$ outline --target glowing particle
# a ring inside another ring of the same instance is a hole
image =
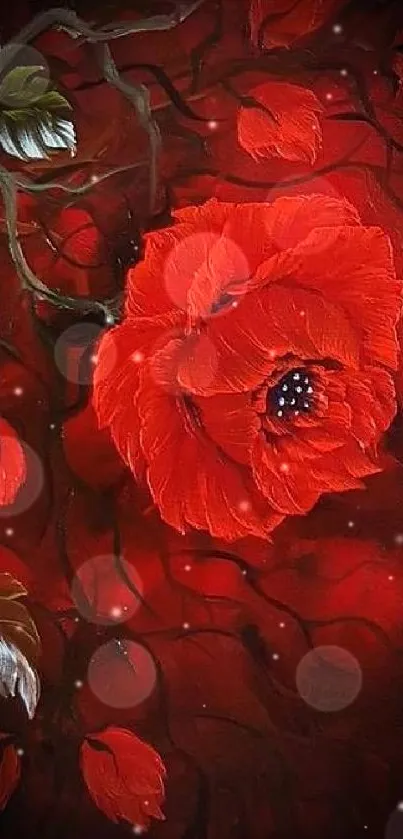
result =
[[[13,391],[14,395],[19,396],[21,396],[23,393],[23,388],[18,386],[16,387],[15,387]]]
[[[336,24],[332,27],[334,35],[335,34],[341,34],[343,30],[343,26],[342,28],[341,24]]]
[[[137,351],[133,353],[131,357],[132,361],[139,364],[140,363],[144,360],[144,354],[139,351]]]
[[[211,130],[215,130],[218,126],[218,124],[216,120],[210,120],[208,123],[208,128]]]
[[[14,535],[14,529],[12,528],[7,528],[5,531],[6,536],[10,537]]]
[[[250,508],[250,502],[247,500],[243,500],[239,503],[239,507],[240,511],[245,512],[247,512]]]

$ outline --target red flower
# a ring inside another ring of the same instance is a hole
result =
[[[288,47],[296,41],[310,34],[322,26],[328,18],[344,5],[344,0],[295,0],[255,0],[251,0],[250,15],[251,36],[254,43],[265,48],[282,47]]]
[[[81,748],[81,766],[83,777],[89,792],[95,803],[105,814],[108,818],[115,822],[123,819],[133,825],[141,828],[148,827],[151,818],[160,819],[164,818],[160,808],[164,795],[164,766],[158,754],[147,744],[143,742],[131,732],[117,727],[109,727],[104,731],[86,739]]]
[[[0,811],[5,808],[11,796],[18,785],[20,778],[21,768],[20,759],[13,745],[8,743],[3,749],[0,759]],[[0,735],[1,740],[6,735]]]
[[[26,464],[23,450],[16,434],[8,422],[0,419],[0,506],[6,506],[13,503],[20,488],[26,477]]]
[[[269,156],[282,157],[292,161],[314,163],[321,145],[321,131],[318,116],[324,109],[312,91],[295,85],[273,82],[266,82],[250,91],[249,98],[256,103],[241,108],[238,117],[238,138],[241,145],[256,160]]]
[[[390,372],[397,364],[396,322],[400,311],[400,286],[395,277],[390,242],[379,227],[363,227],[353,207],[346,202],[313,195],[309,198],[285,198],[269,204],[234,205],[210,201],[200,209],[192,207],[176,212],[177,226],[148,235],[144,261],[129,273],[125,322],[101,340],[95,377],[95,405],[101,426],[108,426],[120,453],[138,478],[146,474],[149,487],[164,519],[181,532],[193,526],[230,541],[251,534],[264,538],[286,515],[306,513],[323,493],[348,490],[361,485],[359,479],[377,471],[376,444],[395,414],[395,394]]]

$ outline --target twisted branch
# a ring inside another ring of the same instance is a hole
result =
[[[51,9],[39,15],[22,29],[9,43],[17,45],[30,42],[43,32],[52,27],[65,31],[74,39],[80,39],[78,43],[88,44],[94,47],[95,56],[106,82],[120,92],[134,107],[141,126],[148,135],[150,157],[149,208],[151,215],[154,210],[157,190],[157,173],[158,155],[161,143],[159,128],[152,114],[148,89],[143,85],[133,85],[122,79],[114,61],[108,42],[115,39],[140,32],[165,31],[172,29],[184,21],[201,6],[204,0],[195,0],[189,5],[179,4],[173,13],[166,15],[160,15],[117,25],[107,25],[97,29],[90,26],[72,11],[61,8]],[[35,184],[0,167],[0,189],[4,203],[10,255],[23,287],[36,295],[38,299],[44,299],[60,307],[84,314],[92,313],[101,314],[106,325],[114,325],[120,312],[121,295],[103,302],[89,298],[85,299],[74,296],[62,295],[48,288],[34,273],[27,262],[19,238],[17,228],[18,215],[17,208],[17,189],[33,193],[55,188],[76,195],[86,194],[95,184],[105,180],[114,174],[144,165],[144,162],[139,162],[130,167],[119,167],[79,187],[73,188],[58,182]]]

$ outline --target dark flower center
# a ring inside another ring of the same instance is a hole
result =
[[[275,387],[270,390],[267,399],[268,413],[274,414],[281,419],[293,416],[297,416],[301,413],[306,413],[311,410],[313,402],[313,379],[308,370],[300,369],[294,369],[282,377]]]

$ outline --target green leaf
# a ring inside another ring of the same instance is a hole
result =
[[[47,80],[42,76],[34,75],[43,68],[37,67],[16,67],[0,82],[0,147],[8,154],[25,161],[47,159],[56,152],[69,150],[73,156],[76,150],[76,137],[74,123],[67,113],[72,110],[72,106],[64,96],[55,89],[44,90]]]
[[[13,68],[3,79],[0,84],[0,103],[10,104],[17,103],[23,105],[28,105],[43,95],[48,85],[48,81],[44,75],[40,75],[44,68],[40,66],[24,66]]]

